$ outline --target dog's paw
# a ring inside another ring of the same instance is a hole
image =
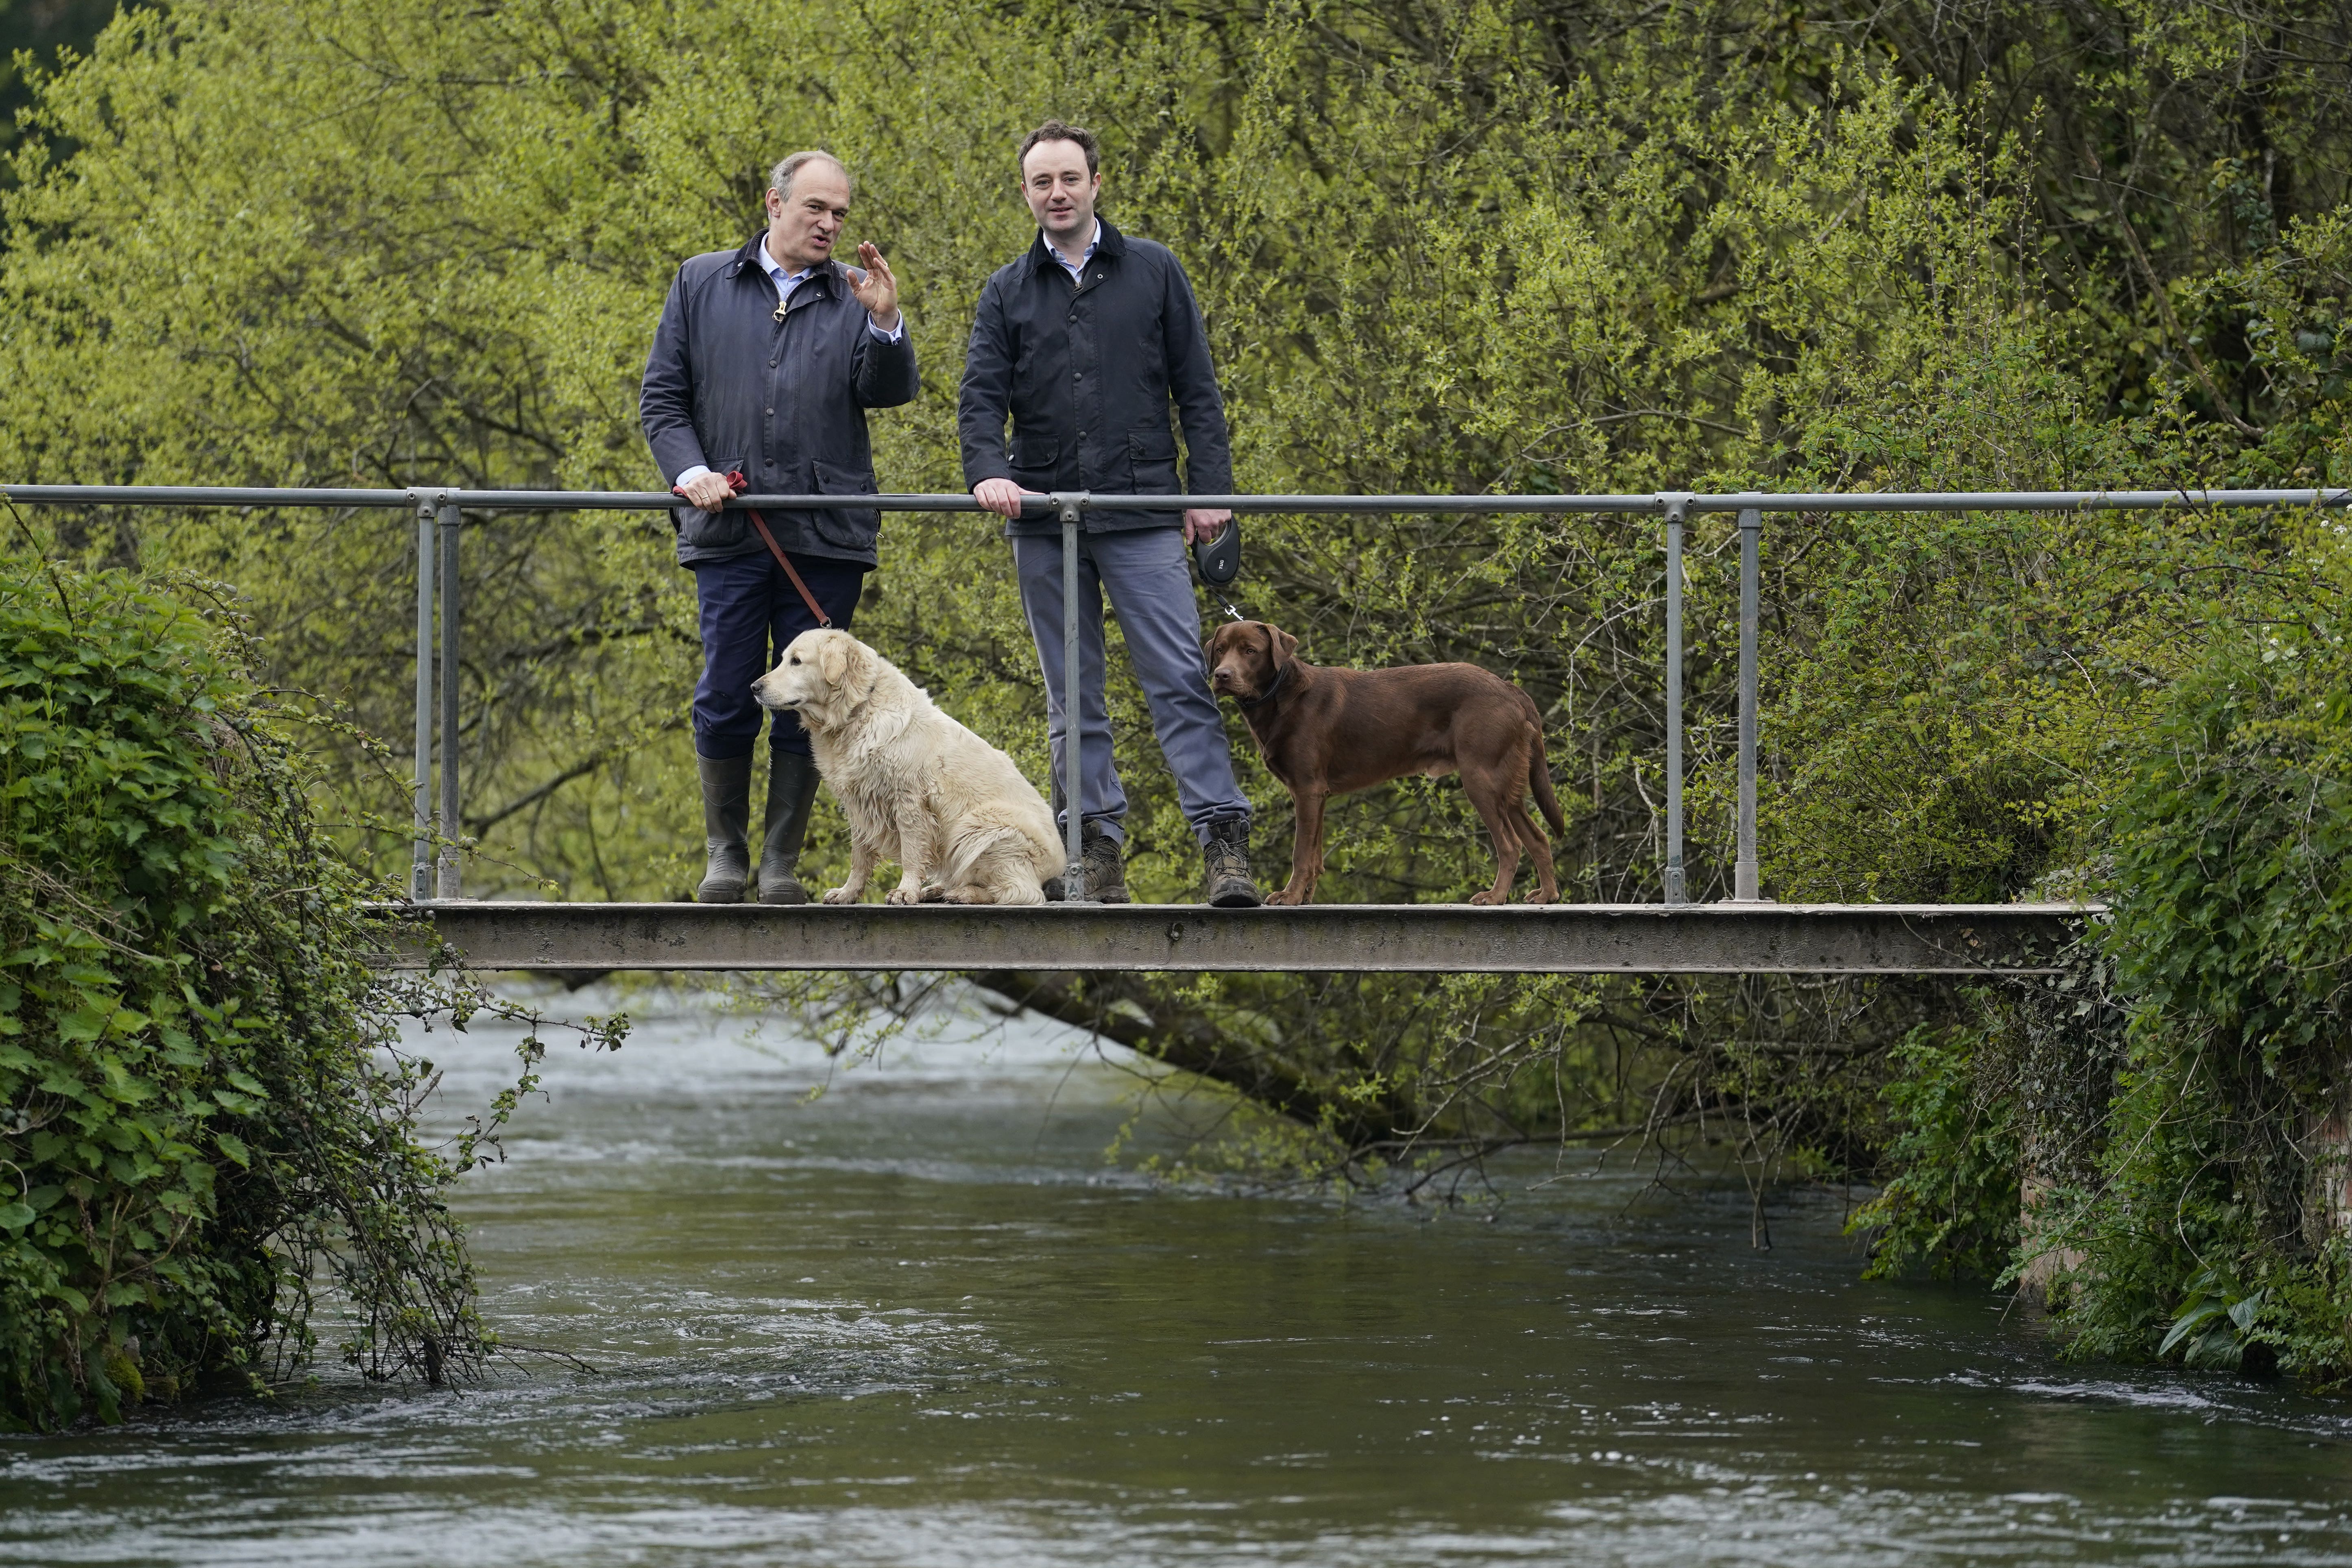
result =
[[[974,886],[966,886],[946,891],[940,895],[947,902],[968,905],[991,903],[994,901],[989,890],[984,888]]]
[[[1528,897],[1525,901],[1531,905],[1544,905],[1559,901],[1557,893],[1546,893],[1538,890]]]
[[[856,900],[856,892],[845,885],[828,889],[822,896],[822,900],[824,904],[836,906],[850,904]]]
[[[1284,907],[1297,906],[1305,902],[1305,894],[1284,889],[1266,895],[1263,901],[1266,906]]]
[[[1474,894],[1468,901],[1472,905],[1484,907],[1498,905],[1506,900],[1496,896],[1489,889]]]
[[[938,902],[945,900],[953,900],[954,897],[948,889],[937,884],[926,884],[921,890],[920,899],[922,902]]]
[[[921,890],[902,886],[894,889],[887,894],[886,902],[894,906],[913,906],[922,901]]]

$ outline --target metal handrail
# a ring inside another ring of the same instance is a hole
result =
[[[1127,495],[1024,492],[1024,515],[1045,512],[1060,522],[1064,544],[1066,710],[1066,897],[1082,898],[1079,708],[1078,536],[1087,512],[1206,509],[1247,513],[1453,514],[1623,514],[1661,517],[1665,523],[1667,817],[1664,902],[1686,903],[1683,837],[1683,544],[1687,518],[1698,513],[1736,512],[1740,536],[1738,825],[1733,902],[1758,900],[1760,882],[1756,849],[1759,540],[1766,513],[2168,510],[2352,506],[2352,488],[2325,489],[1904,492],[1384,495]],[[415,510],[418,563],[415,816],[410,896],[416,902],[460,898],[457,659],[459,652],[458,542],[463,511],[661,510],[680,505],[672,492],[481,489],[435,486],[371,489],[114,485],[0,485],[0,498],[24,504]],[[974,512],[985,510],[968,493],[742,495],[723,502],[728,509]],[[434,808],[435,642],[438,629],[440,786],[437,818]]]
[[[1679,499],[1686,513],[2024,510],[2129,510],[2352,505],[2352,488],[2069,491],[1714,493],[1664,491],[1646,494],[1118,495],[1072,492],[1081,510],[1227,510],[1242,512],[1520,514],[1623,513],[1662,516]],[[667,491],[574,491],[416,487],[394,489],[173,486],[0,485],[0,493],[21,503],[78,505],[275,506],[404,510],[426,502],[492,510],[668,510],[681,503]],[[786,510],[844,510],[971,512],[983,510],[969,493],[894,493],[850,496],[835,494],[747,494],[727,500],[726,507]],[[1054,495],[1028,492],[1024,499],[1041,512],[1055,506]]]

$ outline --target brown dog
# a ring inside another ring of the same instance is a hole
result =
[[[1481,905],[1507,902],[1522,848],[1533,855],[1540,884],[1532,902],[1551,902],[1559,893],[1549,843],[1525,810],[1524,794],[1529,787],[1554,831],[1565,831],[1564,818],[1549,777],[1538,709],[1521,689],[1478,666],[1454,663],[1362,671],[1313,666],[1295,658],[1296,637],[1265,623],[1245,621],[1221,626],[1206,645],[1213,690],[1236,700],[1269,769],[1292,794],[1296,814],[1293,867],[1288,885],[1265,901],[1292,906],[1308,901],[1323,867],[1322,833],[1325,800],[1414,773],[1437,777],[1456,772],[1493,839],[1498,867],[1495,885],[1470,900]]]

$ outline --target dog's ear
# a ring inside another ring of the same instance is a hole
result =
[[[826,639],[820,661],[823,675],[828,685],[838,686],[847,672],[850,662],[850,649],[847,637],[843,636]]]
[[[1268,635],[1269,652],[1273,668],[1277,674],[1289,665],[1294,658],[1297,643],[1297,637],[1269,624],[1265,628]]]

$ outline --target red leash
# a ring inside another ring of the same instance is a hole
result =
[[[816,600],[777,542],[761,513],[757,510],[745,509],[746,514],[774,559],[782,569],[822,629],[831,629],[833,624],[829,616]],[[748,482],[740,470],[729,473],[726,477],[733,494],[742,494],[748,488]],[[673,493],[683,496],[683,492],[673,487]]]

